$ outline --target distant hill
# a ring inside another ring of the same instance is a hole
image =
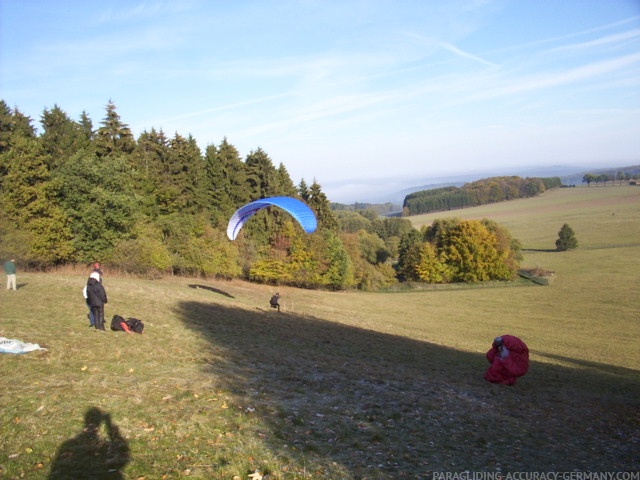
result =
[[[376,192],[366,203],[357,202],[352,204],[332,203],[333,208],[343,210],[368,208],[379,211],[379,213],[388,215],[402,210],[402,205],[406,196],[415,192],[452,186],[461,187],[467,183],[487,178],[502,176],[539,177],[539,178],[560,177],[564,185],[582,185],[583,176],[589,173],[598,175],[603,174],[610,174],[615,176],[620,171],[634,175],[640,175],[640,165],[616,167],[590,168],[586,167],[557,165],[555,166],[535,167],[484,171],[425,179],[413,186],[393,191],[385,192],[382,185],[377,184],[372,190]]]
[[[640,174],[640,165],[617,167],[591,168],[570,166],[552,166],[548,167],[517,169],[514,171],[503,170],[447,177],[435,178],[433,182],[418,186],[410,187],[394,193],[394,201],[401,198],[403,202],[405,195],[422,190],[427,190],[450,186],[454,186],[461,187],[466,183],[486,178],[501,176],[511,176],[547,178],[550,177],[560,177],[565,185],[580,185],[584,176],[589,173],[596,174],[610,174],[615,176],[619,172],[628,173],[632,175]]]

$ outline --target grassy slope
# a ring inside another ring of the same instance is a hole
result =
[[[18,356],[0,355],[0,470],[6,478],[83,478],[81,471],[105,469],[104,478],[246,478],[255,468],[276,478],[427,478],[431,470],[638,470],[640,369],[637,286],[640,263],[640,188],[591,188],[552,191],[540,198],[460,211],[458,216],[491,217],[508,227],[527,249],[524,266],[538,266],[558,272],[552,287],[521,286],[395,293],[333,293],[283,288],[283,313],[268,309],[267,301],[274,288],[240,282],[221,282],[176,278],[152,281],[106,276],[105,283],[110,299],[106,314],[141,318],[148,325],[144,336],[94,333],[86,327],[86,310],[80,294],[86,273],[18,274],[18,292],[0,291],[0,335],[46,345],[47,351]],[[510,332],[526,340],[532,351],[531,372],[511,388],[488,384],[481,377],[487,365],[484,355],[493,336]],[[102,450],[68,444],[82,432],[84,415],[94,406],[110,414],[129,450]],[[566,221],[575,229],[581,248],[567,253],[551,252],[560,226]],[[54,462],[66,468],[69,476],[48,475]],[[423,215],[415,223],[431,221]]]

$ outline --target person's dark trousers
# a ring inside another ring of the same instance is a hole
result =
[[[92,306],[91,308],[94,317],[95,325],[96,330],[100,330],[104,331],[105,330],[104,323],[104,306]]]
[[[95,327],[95,320],[93,311],[91,306],[87,304],[89,309],[89,315],[90,327]]]

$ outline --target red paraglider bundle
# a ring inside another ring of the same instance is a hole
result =
[[[529,351],[527,346],[520,338],[510,335],[502,335],[494,340],[492,347],[487,353],[486,356],[491,365],[485,373],[484,378],[489,382],[508,385],[513,385],[518,377],[525,375],[528,371],[529,365]]]

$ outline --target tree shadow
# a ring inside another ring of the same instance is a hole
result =
[[[124,480],[123,470],[130,459],[130,451],[128,443],[121,435],[118,427],[113,423],[109,414],[102,411],[96,407],[90,407],[85,414],[85,422],[82,430],[79,434],[63,443],[58,450],[47,480]],[[101,433],[103,429],[106,436]]]
[[[188,285],[190,288],[197,289],[202,289],[217,293],[229,298],[235,298],[235,297],[227,292],[210,286],[199,284],[190,284]]]
[[[489,384],[482,377],[489,364],[483,354],[466,352],[412,339],[285,312],[275,316],[265,312],[194,302],[182,302],[177,313],[186,326],[199,332],[211,345],[211,361],[204,367],[225,390],[231,392],[241,409],[259,417],[266,429],[261,442],[279,457],[297,465],[314,464],[325,473],[339,467],[347,478],[427,478],[427,471],[507,469],[529,470],[600,469],[605,467],[626,470],[640,466],[633,452],[640,441],[638,411],[638,372],[621,377],[616,369],[600,364],[597,369],[573,369],[533,361],[530,372],[513,387]],[[614,390],[608,397],[600,392]]]

